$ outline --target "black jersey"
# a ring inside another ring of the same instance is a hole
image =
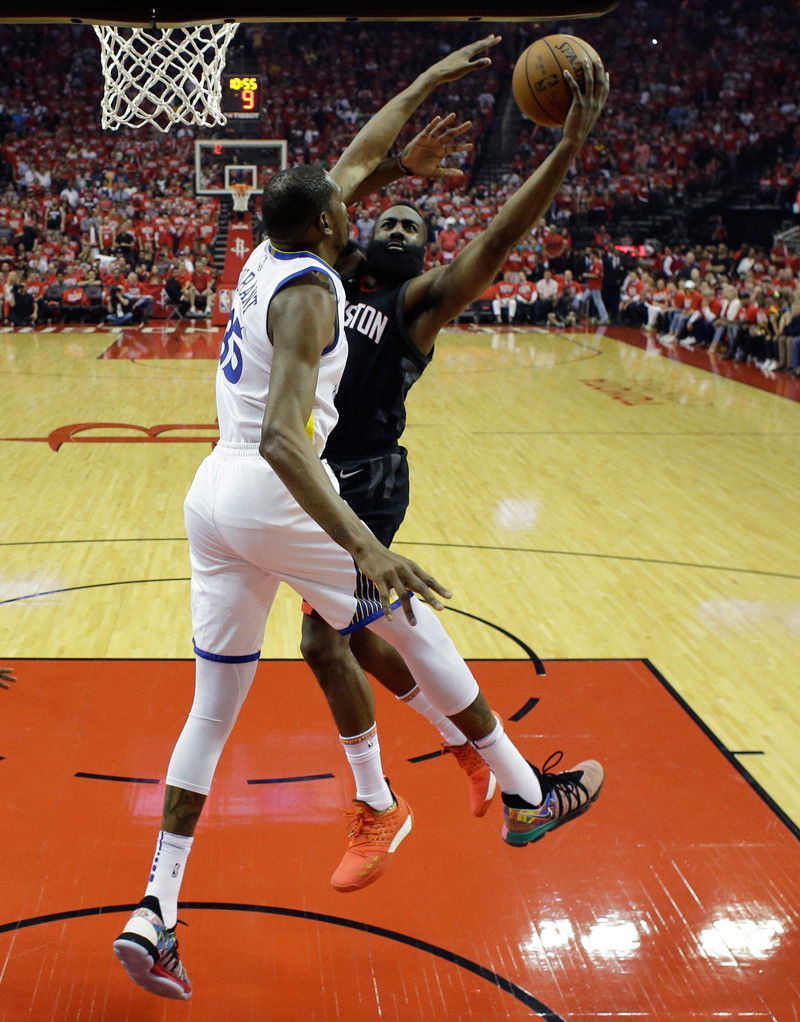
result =
[[[403,305],[408,283],[367,289],[362,276],[345,281],[346,308],[345,325],[348,342],[348,358],[335,401],[340,418],[328,439],[324,457],[331,462],[396,451],[406,423],[405,398],[410,388],[419,378],[431,359],[420,352],[408,335],[404,322]]]
[[[408,282],[369,290],[357,276],[344,281],[347,302],[345,324],[349,347],[347,362],[335,401],[339,414],[338,423],[329,436],[323,456],[338,478],[341,495],[384,545],[389,546],[404,517],[409,501],[409,478],[406,449],[397,443],[405,427],[405,396],[431,360],[414,345],[405,328],[403,305]]]

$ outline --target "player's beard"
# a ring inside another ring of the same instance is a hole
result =
[[[366,250],[365,272],[380,284],[397,284],[417,276],[422,273],[425,257],[425,248],[421,245],[409,245],[400,250],[389,249],[389,242],[382,240],[372,240]]]

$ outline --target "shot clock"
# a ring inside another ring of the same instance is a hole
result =
[[[222,109],[225,114],[236,119],[257,119],[260,113],[261,105],[261,81],[258,76],[250,75],[223,74],[221,78],[222,92]]]

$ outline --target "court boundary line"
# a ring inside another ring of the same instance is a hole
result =
[[[796,840],[800,843],[800,828],[747,770],[704,720],[691,706],[647,656],[635,657],[574,657],[546,658],[545,663],[557,664],[566,663],[607,663],[642,664],[659,684],[715,747]],[[56,663],[78,662],[95,663],[193,663],[195,659],[188,657],[165,658],[161,657],[1,657],[15,664],[29,662]],[[485,657],[466,659],[467,664],[473,663],[496,664],[507,662],[521,663],[531,658]],[[258,663],[298,663],[303,662],[298,658],[264,658]],[[0,934],[4,929],[0,925]],[[520,642],[524,649],[526,644]],[[425,754],[424,758],[432,758]]]

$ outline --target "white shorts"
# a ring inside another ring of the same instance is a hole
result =
[[[344,633],[369,622],[382,613],[374,588],[358,571],[353,560],[298,504],[258,451],[258,445],[219,443],[198,469],[184,503],[184,520],[189,541],[191,568],[191,606],[195,651],[199,656],[224,662],[242,662],[259,658],[268,614],[282,579],[315,608],[328,623]]]

